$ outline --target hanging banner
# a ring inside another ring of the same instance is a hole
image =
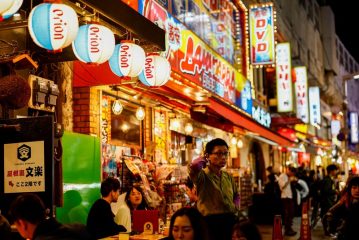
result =
[[[350,130],[350,141],[353,145],[353,143],[357,143],[359,142],[358,127],[358,113],[356,112],[350,112],[349,115],[350,120],[349,124]]]
[[[250,41],[250,57],[252,65],[274,64],[275,49],[274,32],[274,22],[273,5],[267,3],[262,5],[256,5],[250,6],[249,11],[249,19]]]
[[[36,141],[32,142],[22,142],[18,143],[4,144],[4,193],[38,192],[45,192],[45,174],[44,145],[44,141]]]
[[[240,97],[238,98],[236,98],[236,103],[234,103],[250,115],[252,115],[252,101],[251,88],[251,84],[249,80],[247,80],[242,91],[240,93]]]
[[[279,43],[276,47],[276,80],[277,90],[277,104],[278,112],[289,112],[293,111],[292,85],[291,72],[291,64],[290,43]]]
[[[309,119],[308,100],[308,90],[307,75],[307,71],[306,67],[302,66],[300,67],[295,67],[294,70],[296,79],[295,84],[296,103],[297,109],[297,115],[296,113],[297,118],[301,119],[304,123],[309,123]]]
[[[319,87],[309,87],[309,95],[310,103],[309,101],[310,115],[310,124],[313,125],[320,124],[321,122],[320,100],[320,91]]]

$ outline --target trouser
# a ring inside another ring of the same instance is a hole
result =
[[[210,237],[210,240],[229,240],[231,239],[232,231],[233,227],[237,221],[237,217],[234,214],[230,213],[226,213],[224,214],[217,214],[205,216],[205,221],[206,221]]]
[[[289,198],[282,198],[283,210],[283,218],[285,229],[286,231],[291,230],[292,230],[293,220],[295,207],[293,199]]]

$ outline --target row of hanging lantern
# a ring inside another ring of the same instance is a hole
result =
[[[125,77],[138,77],[142,83],[148,86],[162,86],[169,80],[171,68],[168,60],[156,54],[146,54],[142,47],[128,41],[115,45],[115,38],[113,32],[107,27],[94,23],[83,25],[79,27],[79,23],[77,15],[74,9],[67,5],[59,3],[43,3],[34,7],[29,14],[28,25],[31,38],[38,46],[53,52],[57,52],[71,44],[74,54],[80,61],[91,64],[100,64],[108,61],[112,72],[118,76]],[[8,18],[18,11],[22,3],[22,0],[6,0],[0,2],[0,18]]]

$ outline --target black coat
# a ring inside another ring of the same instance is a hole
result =
[[[44,221],[39,223],[34,233],[33,239],[36,240],[87,240],[94,239],[87,231],[85,225],[79,224],[74,224],[64,225],[58,222],[54,218],[49,218]]]

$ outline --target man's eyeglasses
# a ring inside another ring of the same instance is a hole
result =
[[[225,157],[226,159],[229,155],[229,152],[214,152],[210,154],[215,154],[218,158]]]

